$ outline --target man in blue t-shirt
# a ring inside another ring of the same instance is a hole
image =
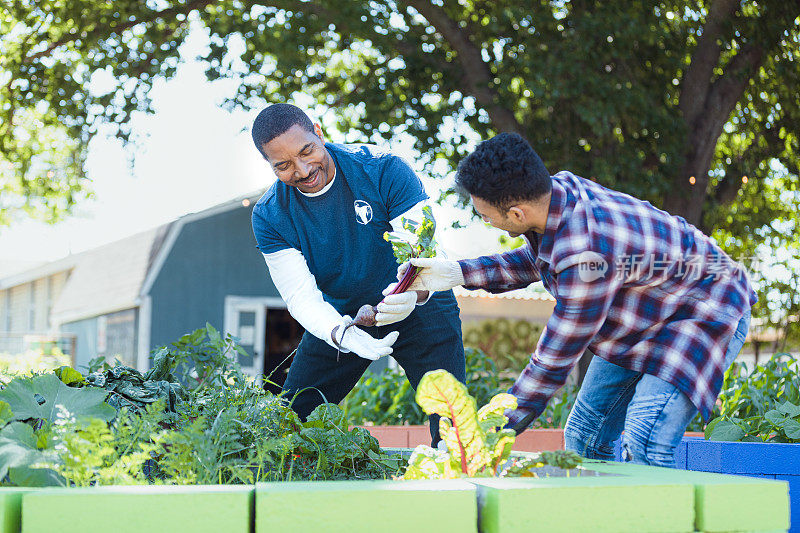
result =
[[[254,235],[267,264],[272,279],[292,315],[306,330],[293,360],[284,387],[293,402],[293,408],[304,419],[321,402],[338,403],[349,392],[373,359],[392,354],[402,367],[414,388],[426,371],[443,368],[464,382],[465,368],[459,313],[452,291],[431,294],[413,291],[383,297],[395,280],[397,266],[390,244],[383,239],[385,231],[402,231],[401,218],[421,220],[423,203],[428,199],[420,180],[404,160],[374,146],[325,144],[319,124],[314,124],[302,110],[289,104],[275,104],[263,109],[254,122],[252,133],[255,146],[272,167],[278,180],[254,206],[252,220]],[[361,305],[377,303],[376,327],[350,327],[341,338],[342,327]],[[438,421],[431,419],[431,435],[437,440]],[[343,353],[339,353],[332,335],[336,331]],[[383,326],[393,324],[391,333]]]

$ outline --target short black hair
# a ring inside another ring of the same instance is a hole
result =
[[[455,178],[457,190],[480,198],[501,209],[506,210],[516,201],[536,201],[551,191],[552,185],[550,175],[541,159],[528,142],[521,135],[514,133],[500,133],[494,137],[479,143],[475,150],[462,160],[458,165]]]
[[[269,106],[260,111],[253,124],[252,131],[252,138],[258,151],[264,155],[262,151],[262,146],[288,130],[294,125],[298,125],[312,133],[314,130],[314,124],[305,112],[293,105],[284,103],[277,103]]]

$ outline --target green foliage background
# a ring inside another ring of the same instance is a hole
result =
[[[302,94],[316,104],[336,141],[381,141],[409,134],[433,174],[447,174],[476,141],[502,131],[519,131],[541,154],[552,173],[563,168],[650,201],[708,231],[736,258],[759,255],[776,264],[755,269],[762,296],[755,313],[799,341],[800,325],[787,319],[800,313],[800,293],[794,273],[800,260],[798,171],[800,108],[800,3],[781,0],[687,0],[610,2],[577,0],[462,0],[444,3],[427,0],[219,0],[114,0],[7,0],[0,4],[0,226],[24,212],[55,221],[90,193],[83,167],[88,143],[106,124],[127,140],[133,110],[150,111],[150,90],[157,80],[171,78],[182,59],[179,49],[191,31],[208,35],[209,45],[201,54],[209,78],[239,81],[226,106],[255,109],[267,102],[294,101]],[[106,88],[90,82],[99,72],[116,81]]]
[[[543,325],[524,320],[500,318],[502,319],[488,319],[477,322],[466,323],[462,325],[464,346],[474,348],[485,352],[494,362],[501,373],[516,378],[528,362],[533,351],[543,330]]]
[[[98,370],[85,376],[67,367],[39,375],[15,377],[0,389],[0,485],[33,486],[87,486],[121,484],[247,484],[262,481],[309,479],[369,479],[390,477],[399,472],[401,461],[382,452],[377,442],[364,428],[351,429],[339,406],[322,403],[303,423],[290,408],[290,399],[273,396],[244,375],[232,356],[242,350],[232,337],[223,337],[210,324],[157,351],[157,362],[146,376],[126,367],[111,366],[99,360],[91,365]],[[159,390],[161,382],[182,390],[177,401],[142,392]],[[117,410],[106,402],[116,400],[123,394],[127,401],[114,401]],[[104,379],[110,376],[121,376],[119,380]]]
[[[755,366],[752,370],[743,364],[734,363],[726,372],[724,385],[719,397],[718,405],[705,431],[707,439],[727,441],[800,443],[800,362],[788,353],[774,354],[767,362]]]
[[[395,369],[377,373],[367,372],[340,404],[345,414],[351,423],[357,425],[419,425],[427,422],[427,417],[415,400],[415,392],[401,369]],[[493,358],[478,348],[465,346],[466,366],[466,385],[469,395],[475,399],[478,406],[486,405],[497,394],[506,391],[513,383],[519,372],[512,374],[502,372]],[[567,385],[551,400],[542,415],[533,423],[531,427],[563,427],[577,395],[578,387],[573,385]]]

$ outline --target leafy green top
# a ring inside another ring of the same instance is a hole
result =
[[[436,256],[436,244],[434,236],[436,225],[430,206],[424,206],[422,210],[423,216],[423,220],[418,222],[404,218],[402,219],[403,227],[410,235],[404,235],[388,232],[384,233],[384,239],[392,244],[394,254],[399,265],[406,262],[410,259],[422,257],[427,258]],[[403,237],[412,237],[417,241],[413,243]]]

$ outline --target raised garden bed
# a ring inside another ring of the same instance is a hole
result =
[[[784,531],[789,527],[787,482],[596,461],[585,461],[582,471],[569,471],[569,476],[509,479],[471,478],[441,481],[348,481],[259,483],[255,485],[166,487],[160,486],[110,487],[75,489],[0,489],[4,521],[2,533],[84,532],[94,526],[116,531],[151,533],[186,531],[266,532],[271,531],[313,532],[324,531],[371,532],[378,531],[411,531],[415,533],[449,531],[499,533],[542,531],[586,531],[601,532]]]
[[[379,425],[359,426],[369,431],[372,436],[376,438],[382,447],[405,447],[412,448],[418,445],[430,443],[430,434],[428,425],[405,425],[401,426]],[[538,452],[564,449],[564,442],[563,429],[557,428],[541,428],[537,429],[529,429],[517,436],[512,450],[522,452]],[[684,437],[702,437],[702,432],[686,432]],[[683,456],[685,460],[685,450]]]
[[[265,483],[256,485],[255,533],[283,532],[302,533],[351,533],[356,532],[409,533],[453,531],[458,532],[475,531],[477,522],[476,489],[475,484],[460,480],[441,480],[437,481],[365,481],[274,483]]]
[[[86,376],[64,366],[53,374],[12,380],[0,393],[1,438],[3,450],[2,533],[79,532],[93,527],[123,532],[333,530],[341,526],[349,531],[391,530],[512,532],[539,529],[574,531],[775,531],[789,528],[788,482],[589,461],[572,471],[581,461],[574,453],[549,451],[509,457],[515,438],[503,413],[517,405],[511,394],[496,394],[480,409],[463,384],[441,369],[423,376],[415,398],[426,414],[439,414],[444,449],[384,450],[363,428],[350,429],[340,408],[324,403],[302,422],[284,400],[264,393],[228,362],[227,352],[237,347],[210,327],[182,338],[172,351],[160,349],[147,376],[123,366],[105,367]],[[187,392],[171,374],[178,362],[195,360],[197,383]],[[131,387],[142,393],[164,392],[143,407],[121,393]],[[560,430],[554,432],[558,441],[545,446],[559,450],[564,445]],[[428,442],[427,428],[421,427],[416,438]],[[409,432],[401,444],[412,445]]]
[[[27,533],[84,533],[93,529],[113,531],[117,533],[144,533],[190,531],[194,533],[249,533],[252,516],[253,486],[207,485],[203,486],[116,486],[85,488],[39,489],[26,492],[22,495],[21,531]],[[13,529],[6,533],[14,533]]]
[[[800,445],[779,443],[711,441],[696,437],[683,439],[677,452],[678,467],[688,470],[745,476],[758,478],[782,480],[789,484],[790,515],[793,519],[789,532],[800,533]]]

